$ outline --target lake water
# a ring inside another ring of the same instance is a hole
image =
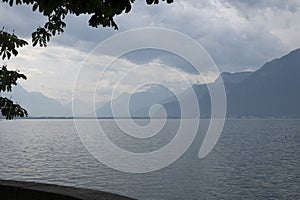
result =
[[[201,128],[193,143],[186,153],[176,162],[161,170],[143,174],[133,174],[116,171],[100,163],[87,152],[80,140],[72,120],[16,120],[14,121],[0,121],[0,179],[7,179],[33,181],[73,186],[109,191],[141,199],[300,199],[300,120],[227,120],[221,136],[213,151],[205,158],[200,160],[198,154],[205,127]],[[152,151],[165,145],[173,137],[178,124],[176,120],[170,120],[161,134],[147,140],[134,140],[121,132],[111,120],[101,120],[101,124],[108,132],[109,137],[115,144],[132,151],[141,152]],[[83,120],[88,130],[92,128],[89,120]]]

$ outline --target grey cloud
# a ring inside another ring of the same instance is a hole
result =
[[[124,20],[122,24],[133,27],[134,22],[140,23],[137,16],[141,15],[145,21],[154,21],[162,27],[171,28],[183,32],[200,42],[205,48],[220,68],[221,71],[240,71],[247,68],[255,69],[259,67],[265,62],[282,54],[285,47],[277,37],[270,33],[270,30],[261,27],[260,23],[251,22],[241,17],[244,22],[240,25],[233,25],[226,19],[219,17],[217,17],[212,5],[207,2],[195,4],[191,1],[178,1],[177,5],[168,8],[161,7],[151,13],[151,9],[146,11],[141,6],[136,13],[132,12],[133,20],[126,21]]]
[[[253,17],[260,10],[268,8],[293,12],[298,11],[300,2],[296,0],[285,1],[279,0],[267,1],[257,0],[223,0],[217,1],[225,7],[233,7],[240,15],[235,17],[246,21],[240,25],[235,25],[221,16],[215,5],[210,1],[178,0],[171,4],[162,3],[156,6],[147,6],[144,0],[139,1],[135,1],[131,12],[117,17],[116,21],[120,28],[120,31],[115,31],[110,28],[101,28],[95,29],[88,26],[88,16],[77,17],[73,16],[66,17],[67,27],[65,33],[58,37],[54,37],[52,41],[54,44],[66,46],[82,50],[88,52],[99,43],[112,35],[127,29],[148,26],[155,26],[174,29],[184,33],[198,41],[205,47],[222,71],[240,71],[246,68],[256,68],[261,66],[265,62],[282,54],[290,49],[284,45],[277,36],[273,34],[269,27],[262,26],[264,22],[252,20],[249,14]],[[11,8],[2,3],[0,6],[0,23],[10,29],[15,29],[17,34],[19,34],[23,37],[30,37],[30,33],[39,25],[43,25],[44,19],[41,14],[32,12],[29,6],[19,6]],[[170,55],[146,51],[133,54],[127,55],[126,59],[138,64],[143,63],[150,62],[157,58],[163,64],[175,66],[193,74],[193,71],[184,60],[175,58]],[[299,26],[294,23],[289,26]]]
[[[120,58],[123,58],[129,60],[129,61],[137,64],[142,65],[152,62],[156,62],[167,66],[172,67],[178,68],[186,72],[191,73],[197,73],[197,72],[191,64],[183,58],[170,52],[164,51],[165,50],[153,49],[141,49],[143,50],[138,50],[128,53]]]
[[[290,10],[288,11],[294,12],[299,9],[300,2],[297,0],[289,0],[285,1],[281,0],[223,0],[223,1],[235,6],[239,8],[246,9],[267,9],[265,8],[277,9]]]
[[[57,44],[69,46],[77,46],[79,42],[83,41],[90,44],[86,50],[89,50],[99,43],[113,35],[117,33],[119,33],[111,28],[105,27],[107,28],[97,28],[89,27],[88,25],[88,21],[89,17],[87,16],[79,16],[81,17],[73,16],[67,16],[66,18],[66,22],[67,26],[65,30],[65,31],[61,37],[53,37],[52,41],[56,43]]]
[[[254,28],[251,30],[242,30],[238,31],[230,28],[225,29],[218,31],[212,33],[206,37],[201,38],[200,40],[212,57],[220,69],[220,71],[240,71],[244,69],[256,69],[260,67],[267,61],[284,53],[284,47],[279,39],[272,35],[267,32],[257,30]]]
[[[38,26],[42,26],[44,24],[45,20],[40,13],[33,13],[30,7],[28,6],[17,6],[11,7],[6,3],[0,3],[0,22],[1,26],[5,26],[6,30],[10,32],[14,30],[16,34],[21,37],[26,38],[30,38],[31,36],[31,32],[37,28]]]

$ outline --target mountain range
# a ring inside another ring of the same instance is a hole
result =
[[[144,88],[144,90],[135,92],[132,95],[126,92],[122,94],[117,98],[104,104],[103,106],[96,111],[98,117],[128,117],[127,112],[127,108],[129,112],[131,117],[149,117],[149,111],[152,106],[156,104],[160,104],[161,105],[173,99],[174,95],[170,90],[162,86],[155,84],[151,84]],[[114,109],[114,114],[113,116],[112,109],[112,105]],[[152,112],[155,113],[155,110]]]
[[[239,83],[240,84],[227,85],[228,116],[237,117],[245,116],[250,117],[250,116],[259,117],[300,117],[300,78],[299,80],[300,72],[300,49],[298,49],[280,58],[267,63],[262,67],[247,78]]]
[[[300,94],[299,90],[300,86],[300,49],[297,49],[282,57],[271,61],[263,65],[259,70],[252,72],[239,72],[235,73],[223,72],[217,80],[210,84],[211,88],[221,83],[220,80],[222,78],[226,92],[227,102],[227,117],[236,118],[266,118],[273,117],[277,118],[300,117]],[[203,84],[197,84],[188,89],[179,96],[175,96],[164,88],[156,86],[155,91],[151,88],[143,92],[138,92],[132,95],[129,102],[129,109],[132,117],[149,117],[148,111],[151,105],[158,104],[163,105],[168,117],[173,118],[177,118],[182,117],[178,98],[182,102],[188,102],[194,90],[198,101],[201,117],[208,118],[211,114],[211,103],[207,85]],[[111,102],[108,102],[105,106],[97,110],[98,117],[106,116],[112,118],[111,107]],[[121,99],[128,99],[128,97],[124,98],[124,95],[129,97],[129,94],[123,94],[113,102],[117,109],[127,108],[126,103]],[[185,111],[184,117],[193,117],[191,111]],[[160,117],[161,110],[156,110],[156,116]],[[123,117],[121,116],[113,116],[116,117]]]
[[[224,73],[221,74],[225,87],[227,99],[227,117],[240,118],[246,117],[247,118],[256,117],[260,118],[273,117],[279,118],[292,117],[300,117],[300,94],[299,90],[300,86],[300,48],[282,57],[271,61],[265,64],[258,70],[254,72]],[[206,85],[194,85],[193,89],[197,95],[198,100],[201,113],[201,117],[209,117],[211,108],[210,101],[210,97]],[[180,117],[180,108],[176,105],[179,103],[175,100],[164,105],[165,109],[172,115],[168,117]],[[219,84],[219,77],[213,84]],[[187,94],[182,98],[189,98],[189,94]]]
[[[4,93],[0,95],[2,95],[12,99],[14,101],[18,103],[28,111],[29,115],[29,116],[36,117],[54,117],[71,116],[71,108],[68,104],[67,106],[63,105],[56,100],[52,98],[50,98],[39,92],[30,92],[25,89],[22,86],[18,85],[14,87],[13,87],[11,93]]]
[[[209,83],[212,88],[220,84],[222,79],[225,87],[227,99],[227,117],[238,118],[250,118],[254,117],[263,118],[273,117],[277,118],[300,117],[300,94],[299,90],[300,86],[300,49],[297,49],[282,57],[268,62],[262,66],[259,70],[252,72],[238,72],[234,73],[224,72],[213,83]],[[96,113],[98,117],[127,117],[126,113],[128,108],[131,117],[149,117],[149,110],[153,105],[158,104],[163,106],[168,117],[177,118],[181,116],[181,112],[178,99],[186,102],[191,98],[192,92],[195,92],[201,113],[201,117],[210,117],[211,107],[210,96],[206,84],[195,84],[180,95],[176,96],[166,88],[158,85],[149,85],[142,90],[138,91],[133,94],[125,93],[114,99],[103,104],[99,104]],[[37,92],[29,92],[19,85],[14,87],[12,93],[1,93],[2,96],[11,97],[29,111],[31,117],[67,117],[72,116],[72,103],[63,105],[56,100],[48,97],[41,93]],[[88,105],[76,99],[76,105],[80,105],[80,112],[82,116],[91,116]],[[156,108],[151,110],[151,114],[157,117],[161,116],[161,108]],[[112,114],[111,105],[114,105],[117,115]],[[189,110],[185,112],[185,116],[189,117]]]

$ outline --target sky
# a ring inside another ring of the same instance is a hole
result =
[[[158,5],[147,6],[144,0],[137,0],[133,5],[130,13],[117,16],[115,20],[119,27],[118,31],[111,28],[93,28],[88,26],[88,16],[67,16],[66,20],[67,26],[63,34],[52,38],[47,48],[33,47],[29,45],[19,50],[19,55],[8,61],[0,61],[7,64],[10,69],[17,69],[26,74],[29,80],[19,82],[27,90],[40,92],[63,103],[71,101],[76,76],[93,49],[102,42],[112,36],[134,28],[157,27],[170,29],[181,32],[201,44],[216,64],[220,72],[226,71],[233,72],[255,70],[259,68],[266,62],[283,55],[295,49],[300,47],[300,22],[300,0],[210,0],[205,1],[185,0],[175,0],[173,4],[162,2]],[[145,81],[154,79],[163,80],[182,92],[187,87],[176,74],[178,73],[192,84],[201,83],[192,66],[185,60],[171,53],[158,50],[146,49],[134,52],[119,58],[110,71],[105,74],[101,83],[97,85],[97,101],[106,101],[110,95],[120,77],[129,70],[141,66],[143,70],[136,70],[127,81],[118,83],[119,93],[134,91],[138,80],[142,77]],[[41,14],[32,12],[30,6],[20,6],[10,7],[6,4],[0,3],[0,25],[5,27],[7,31],[13,31],[19,36],[29,41],[32,32],[39,26],[43,26],[45,19]],[[203,75],[208,82],[212,81],[219,75],[206,70]],[[104,54],[99,57],[104,63],[112,59],[110,54]],[[105,68],[101,63],[97,63],[97,73]],[[81,87],[80,92],[84,93],[85,88]]]

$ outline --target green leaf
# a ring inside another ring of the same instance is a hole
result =
[[[34,10],[35,12],[38,7],[38,5],[39,4],[35,3],[32,8],[33,12]]]
[[[9,4],[12,8],[13,4],[13,0],[10,0],[9,3]]]
[[[9,60],[11,56],[11,53],[7,51],[6,53],[8,58]]]

